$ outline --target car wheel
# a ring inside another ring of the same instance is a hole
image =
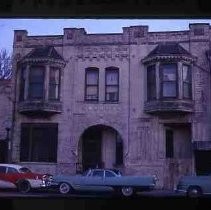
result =
[[[29,182],[26,180],[23,180],[19,181],[17,185],[18,191],[23,193],[27,193],[31,190],[31,186]]]
[[[129,197],[133,195],[134,193],[134,189],[132,187],[126,186],[127,187],[122,187],[121,190],[122,195],[126,197]]]
[[[200,197],[202,195],[202,191],[200,187],[194,186],[193,187],[189,187],[187,192],[187,196],[190,197]]]
[[[59,192],[62,194],[67,194],[71,192],[71,187],[68,183],[62,182],[64,183],[60,183],[59,188]]]

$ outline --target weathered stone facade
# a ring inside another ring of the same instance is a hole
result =
[[[102,145],[101,158],[105,167],[119,167],[127,174],[155,174],[159,177],[158,187],[173,188],[179,177],[196,171],[195,161],[195,150],[199,149],[194,142],[201,142],[203,150],[210,150],[211,148],[204,147],[202,142],[211,142],[210,124],[211,114],[210,74],[209,57],[207,53],[210,49],[211,29],[209,24],[190,24],[189,31],[149,32],[147,26],[135,26],[123,28],[123,33],[115,34],[87,34],[83,28],[64,28],[64,35],[52,36],[28,36],[26,31],[22,30],[15,31],[14,38],[14,59],[13,78],[12,82],[14,90],[15,111],[12,138],[13,161],[20,162],[21,127],[22,123],[58,123],[58,131],[57,160],[51,163],[39,161],[35,162],[27,161],[22,163],[39,170],[55,174],[60,173],[76,173],[76,163],[81,163],[84,150],[80,147],[85,131],[91,127],[102,129]],[[65,65],[61,67],[59,111],[55,113],[56,107],[46,99],[48,79],[45,79],[45,99],[36,111],[36,104],[25,96],[24,101],[19,102],[20,88],[20,67],[23,63],[29,66],[33,63],[45,63],[46,76],[49,72],[49,65],[60,62],[49,58],[29,58],[33,49],[52,45],[62,58]],[[164,61],[169,63],[173,62],[177,64],[178,71],[177,76],[179,82],[177,88],[179,96],[171,101],[159,98],[161,83],[159,75],[159,66]],[[119,100],[114,103],[105,102],[105,70],[109,67],[117,67],[119,71]],[[86,101],[84,97],[85,93],[85,70],[89,67],[95,67],[99,69],[98,100],[94,102]],[[147,70],[146,57],[148,62],[156,65],[156,100],[148,105],[147,94]],[[166,55],[157,55],[148,59],[148,55],[159,45],[168,42],[178,43],[188,55],[172,54],[171,52]],[[183,63],[191,66],[192,78],[192,97],[187,100],[183,98],[182,67]],[[115,139],[115,131],[121,137],[123,146],[123,164],[114,165],[116,149],[111,139]],[[173,157],[166,156],[166,138],[169,128],[173,133]]]

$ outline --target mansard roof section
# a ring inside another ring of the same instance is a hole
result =
[[[24,57],[26,58],[46,58],[53,59],[64,60],[63,58],[56,50],[53,46],[47,46],[43,47],[39,47],[34,49],[29,53]]]
[[[159,43],[142,61],[144,63],[145,63],[156,60],[169,59],[181,59],[193,62],[193,61],[197,58],[192,55],[177,42],[161,42],[163,43]]]
[[[33,49],[19,61],[19,63],[32,62],[46,62],[50,61],[51,62],[55,62],[60,64],[65,65],[65,61],[63,57],[59,54],[53,46],[45,46],[41,47],[37,47]]]

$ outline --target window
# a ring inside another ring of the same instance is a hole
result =
[[[32,66],[30,70],[29,81],[29,98],[32,99],[43,99],[44,95],[44,70],[45,70],[43,66]]]
[[[147,69],[147,99],[150,100],[156,99],[156,72],[155,65],[150,65],[152,66],[148,66]]]
[[[192,97],[192,82],[191,71],[190,66],[186,65],[183,65],[182,71],[183,77],[183,98],[186,98],[191,99]]]
[[[173,137],[173,131],[168,129],[166,131],[166,158],[173,158],[174,156],[174,147],[173,142],[174,144]]]
[[[92,101],[98,101],[98,97],[99,75],[99,69],[97,68],[87,68],[86,70],[85,87],[85,100]]]
[[[116,176],[113,172],[109,171],[105,171],[105,177],[116,177]]]
[[[104,175],[104,171],[102,170],[95,170],[94,172],[93,170],[93,175],[91,176],[98,177],[103,177]]]
[[[0,173],[6,173],[6,167],[2,166],[0,166]]]
[[[50,70],[49,86],[49,99],[52,100],[58,100],[59,98],[60,81],[60,70],[59,68],[55,68],[51,67]]]
[[[21,69],[20,82],[19,98],[20,101],[23,101],[24,99],[25,88],[26,78],[26,68],[24,65]]]
[[[18,173],[17,169],[10,167],[8,167],[7,172],[8,173]]]
[[[177,97],[177,65],[175,64],[161,64],[160,68],[161,80],[161,97],[168,97],[172,98]]]
[[[106,71],[105,76],[106,76],[105,81],[106,82],[105,87],[105,101],[114,102],[118,101],[119,99],[119,70],[118,68],[110,67],[105,69],[107,70]]]
[[[31,173],[31,170],[29,168],[23,167],[19,169],[20,173]]]
[[[21,129],[20,159],[21,161],[30,162],[56,162],[57,158],[57,152],[58,130],[58,124],[46,124],[42,123],[44,124],[22,124]]]

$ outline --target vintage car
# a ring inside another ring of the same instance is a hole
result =
[[[204,195],[211,195],[211,175],[201,175],[199,176],[193,175],[191,176],[185,176],[181,177],[177,185],[175,190],[176,192],[181,194],[185,194],[189,197],[198,197]]]
[[[15,164],[0,164],[0,189],[16,189],[21,192],[26,193],[30,191],[31,189],[35,189],[47,187],[50,183],[52,178],[52,175],[46,174],[42,174],[33,172],[28,168],[27,167]]]
[[[123,176],[118,170],[106,169],[89,169],[82,174],[70,176],[64,175],[57,175],[52,178],[51,186],[58,189],[60,193],[64,194],[71,193],[78,191],[83,192],[106,192],[121,193],[121,195],[128,197],[134,195],[138,191],[145,191],[154,190],[157,180],[155,176]]]

